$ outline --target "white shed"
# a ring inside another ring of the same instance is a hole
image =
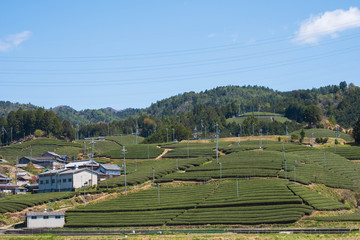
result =
[[[65,213],[63,212],[28,212],[26,213],[27,223],[27,228],[56,228],[63,227],[65,223]]]

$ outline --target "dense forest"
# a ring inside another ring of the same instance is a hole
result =
[[[178,140],[192,138],[196,135],[204,138],[207,132],[207,137],[214,136],[215,132],[215,122],[219,124],[220,134],[224,136],[257,135],[262,131],[271,134],[284,134],[286,126],[290,132],[305,127],[322,127],[320,122],[324,120],[333,125],[338,124],[344,128],[351,128],[360,115],[360,106],[354,103],[360,102],[360,87],[342,82],[338,85],[331,85],[319,88],[281,92],[264,87],[254,86],[232,86],[220,87],[198,93],[192,92],[182,94],[159,101],[144,109],[128,109],[119,111],[109,108],[94,110],[86,110],[78,111],[66,106],[62,106],[47,110],[28,104],[13,104],[9,102],[0,102],[1,110],[0,127],[4,126],[2,133],[2,142],[9,141],[9,131],[12,132],[13,139],[17,139],[38,129],[57,137],[74,138],[74,128],[78,129],[80,138],[103,135],[126,134],[137,134],[147,138],[146,142],[161,142],[174,138]],[[269,121],[262,121],[251,115],[242,123],[241,132],[239,125],[233,122],[227,122],[226,119],[251,112],[268,112],[282,114],[292,121],[285,122]],[[43,118],[36,115],[39,111],[43,111]],[[68,124],[72,129],[72,133],[68,132]]]
[[[0,117],[0,122],[1,132],[0,143],[5,144],[24,138],[29,135],[44,136],[53,136],[57,138],[63,138],[71,140],[75,140],[75,130],[69,120],[62,120],[52,111],[47,111],[42,108],[38,108],[37,110],[24,110],[20,108],[16,111],[11,111],[6,117]]]

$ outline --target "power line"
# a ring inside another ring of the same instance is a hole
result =
[[[203,73],[199,73],[187,75],[165,76],[148,78],[144,78],[117,80],[105,80],[97,81],[99,80],[91,81],[87,80],[74,82],[74,80],[64,81],[66,80],[61,80],[61,82],[56,82],[42,81],[38,82],[32,81],[31,83],[22,81],[14,82],[6,82],[2,83],[2,86],[29,86],[33,87],[38,86],[83,86],[84,84],[88,86],[101,86],[105,85],[128,84],[135,84],[150,83],[174,81],[187,80],[202,78],[221,76],[241,73],[253,71],[263,70],[265,69],[281,67],[294,64],[304,63],[310,60],[315,60],[320,59],[325,57],[336,56],[350,52],[359,48],[360,45],[354,47],[338,50],[321,54],[315,55],[308,57],[304,57],[291,60],[285,60],[277,62],[273,62],[265,64],[252,66],[248,67],[228,69],[227,70],[215,71]]]
[[[148,53],[131,54],[115,55],[93,56],[76,56],[54,57],[13,57],[0,57],[0,61],[13,62],[35,62],[33,61],[42,62],[89,62],[102,60],[103,61],[112,61],[116,59],[122,60],[127,59],[135,59],[156,58],[160,58],[176,56],[192,54],[198,54],[210,52],[214,52],[230,50],[253,47],[274,43],[295,39],[293,34],[291,35],[287,35],[279,36],[257,40],[255,44],[248,44],[242,43],[221,45],[212,47],[198,48],[189,49],[172,51],[167,51]],[[319,34],[325,34],[330,32],[327,30],[320,32],[316,32]],[[310,33],[304,37],[313,35]],[[343,26],[347,26],[351,23],[348,23]],[[358,35],[359,33],[353,34]]]

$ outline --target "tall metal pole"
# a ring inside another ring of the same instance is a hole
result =
[[[93,186],[93,172],[94,158],[94,138],[92,138],[92,156],[91,161],[92,159],[91,164],[91,172],[92,170],[91,177],[91,185],[89,186]]]
[[[176,170],[178,171],[179,170],[178,163],[178,159],[176,159]]]
[[[310,144],[313,148],[313,134],[315,133],[311,133],[311,142]]]
[[[238,181],[238,177],[236,178],[237,192],[237,198],[239,198],[239,188]]]
[[[153,185],[155,185],[155,168],[152,168],[153,172]]]
[[[296,183],[296,160],[294,160],[294,183]]]
[[[222,179],[222,163],[220,161],[219,166],[220,164],[220,183]]]
[[[138,123],[136,120],[136,144],[138,144]]]
[[[127,188],[126,173],[126,167],[125,156],[126,150],[124,145],[122,150],[123,154],[124,166],[124,170],[125,184],[125,195],[127,195]]]
[[[285,168],[287,168],[286,164],[287,164],[286,160],[285,153],[284,143],[282,143],[283,147],[284,161],[284,169],[285,179],[287,179],[287,169]]]
[[[260,144],[259,148],[262,149],[262,129],[260,129]]]
[[[216,160],[218,164],[218,154],[219,156],[218,149],[218,140],[219,142],[218,137],[219,137],[218,134],[219,136],[218,129],[218,122],[216,122]]]

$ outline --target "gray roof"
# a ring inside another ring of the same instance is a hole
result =
[[[56,175],[57,174],[61,175],[68,174],[72,174],[83,171],[88,171],[93,173],[98,174],[97,172],[93,171],[90,170],[85,168],[79,169],[74,169],[76,170],[70,169],[68,169],[64,168],[66,169],[53,170],[47,171],[43,173],[41,173],[37,176],[49,175],[53,175],[52,174]]]
[[[107,170],[121,170],[121,168],[116,164],[100,164],[100,166]]]
[[[29,216],[64,216],[65,214],[65,212],[60,211],[58,212],[27,212],[26,214],[27,218]]]
[[[0,173],[0,179],[12,180],[12,179],[7,177],[4,175]]]

